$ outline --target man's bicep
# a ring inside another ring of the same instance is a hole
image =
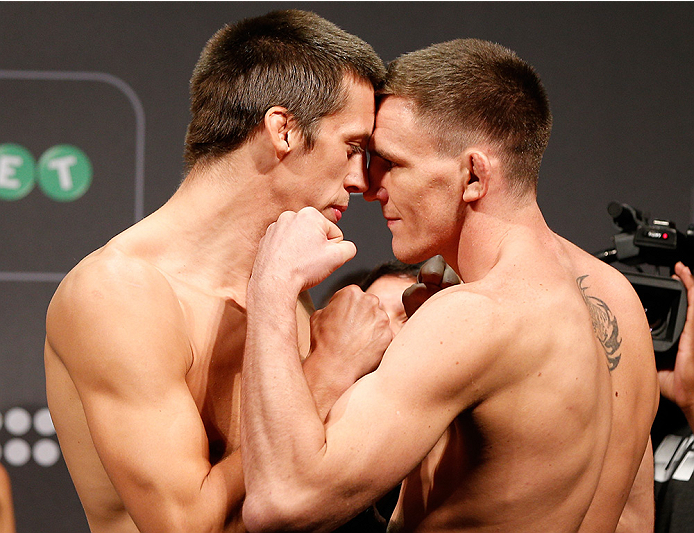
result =
[[[158,379],[152,383],[152,391],[138,400],[134,396],[140,391],[112,389],[108,390],[83,390],[81,394],[91,437],[102,464],[131,517],[142,531],[157,531],[163,524],[172,530],[178,530],[182,524],[194,523],[198,524],[222,522],[228,509],[221,483],[214,492],[204,489],[212,469],[208,457],[208,444],[203,425],[194,402],[183,383]]]
[[[48,350],[54,351],[66,368],[79,395],[94,446],[105,469],[130,514],[142,530],[149,530],[150,520],[166,523],[178,514],[181,509],[195,500],[210,469],[205,431],[196,405],[185,380],[191,356],[177,301],[154,288],[152,294],[132,293],[103,292],[101,297],[88,294],[78,302],[77,297],[88,292],[81,288],[71,294],[58,296],[47,316]]]
[[[499,384],[500,373],[497,362],[503,347],[504,329],[488,299],[452,289],[432,296],[407,322],[386,351],[379,368],[388,387],[399,391],[399,395],[423,409],[430,411],[432,416],[444,410],[443,419],[453,418]]]
[[[473,402],[474,390],[469,386],[468,377],[474,371],[459,356],[457,349],[452,346],[458,337],[444,325],[431,326],[426,311],[423,319],[413,317],[389,346],[378,369],[360,379],[339,399],[331,411],[326,423],[326,456],[343,454],[349,466],[343,466],[346,477],[364,485],[359,489],[370,492],[366,485],[372,485],[379,494],[401,480],[426,457],[459,413]]]
[[[422,461],[440,438],[452,419],[444,413],[450,411],[440,404],[438,410],[433,406],[439,402],[433,400],[425,407],[408,395],[404,388],[397,387],[391,388],[386,383],[392,379],[380,369],[362,378],[339,399],[331,411],[326,424],[326,458],[335,457],[334,464],[344,464],[339,468],[350,482],[362,485],[359,490],[365,490],[377,497],[399,482]],[[407,376],[401,375],[402,384],[413,383]]]
[[[130,513],[136,517],[138,506],[145,512],[153,505],[164,505],[169,492],[183,492],[192,487],[199,487],[209,471],[207,441],[202,423],[193,400],[187,390],[183,390],[180,383],[158,379],[152,385],[151,393],[138,399],[134,398],[138,391],[114,385],[111,389],[93,390],[82,388],[80,394],[91,436],[97,452],[106,471]]]
[[[496,383],[494,359],[489,355],[497,351],[498,337],[486,324],[492,323],[489,309],[485,309],[484,302],[464,297],[461,306],[460,297],[447,298],[437,295],[424,305],[406,324],[387,349],[377,370],[358,381],[337,403],[328,420],[328,429],[340,417],[350,416],[350,412],[371,418],[378,427],[387,428],[396,442],[411,438],[422,443],[415,455],[420,455],[434,444],[459,413],[479,400]],[[464,309],[475,309],[466,314]],[[353,424],[362,423],[356,419]]]

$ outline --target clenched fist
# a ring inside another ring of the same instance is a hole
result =
[[[356,254],[356,247],[352,242],[344,240],[341,230],[314,208],[306,207],[297,212],[287,211],[282,213],[276,222],[270,225],[260,242],[253,269],[252,280],[258,282],[279,285],[299,293],[316,285]]]
[[[378,366],[385,351],[392,339],[388,315],[380,305],[377,297],[363,292],[356,285],[350,285],[337,292],[325,308],[317,311],[311,316],[311,352],[305,364],[313,364],[320,368],[320,379],[315,379],[310,385],[320,413],[326,414],[334,401],[359,378],[372,371]]]

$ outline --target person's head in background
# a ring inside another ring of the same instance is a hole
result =
[[[405,264],[395,259],[381,264],[370,270],[362,269],[345,274],[334,282],[323,298],[320,307],[325,307],[333,295],[341,289],[350,285],[358,285],[364,292],[376,295],[389,317],[391,329],[394,335],[398,333],[407,319],[402,300],[402,293],[411,285],[417,283],[417,276],[423,263],[411,264]]]
[[[417,282],[417,275],[421,266],[421,263],[411,265],[395,260],[380,265],[373,269],[359,284],[360,288],[366,293],[375,294],[388,315],[392,332],[395,336],[403,326],[407,319],[402,300],[402,294],[408,287]]]

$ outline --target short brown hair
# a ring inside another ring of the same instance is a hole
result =
[[[475,39],[461,39],[433,45],[427,48],[401,56],[389,65],[385,86],[380,94],[400,96],[410,99],[415,103],[417,117],[439,141],[441,151],[460,150],[474,142],[487,141],[499,147],[506,172],[515,193],[522,194],[529,190],[536,191],[540,165],[551,131],[552,117],[546,92],[535,70],[512,51],[498,44]]]
[[[360,280],[358,284],[361,289],[365,291],[376,281],[382,277],[389,276],[397,277],[406,279],[411,278],[416,279],[423,263],[410,264],[404,263],[396,259],[380,264],[375,267],[366,275]]]
[[[295,10],[273,12],[223,27],[207,43],[194,70],[190,85],[192,118],[186,136],[185,159],[189,170],[198,160],[216,157],[238,148],[251,136],[263,119],[265,112],[273,106],[284,106],[296,121],[308,147],[312,146],[320,118],[339,111],[345,100],[343,81],[347,73],[370,82],[378,91],[386,75],[383,63],[370,45],[312,12]]]

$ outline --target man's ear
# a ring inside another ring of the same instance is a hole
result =
[[[491,164],[489,158],[485,152],[480,150],[475,149],[465,153],[463,161],[464,170],[463,199],[466,203],[471,203],[484,197],[488,192],[491,176]]]
[[[281,159],[297,147],[298,139],[295,124],[291,116],[286,108],[279,106],[273,106],[265,112],[264,121],[265,132],[268,136],[271,143],[275,150],[278,159]]]

